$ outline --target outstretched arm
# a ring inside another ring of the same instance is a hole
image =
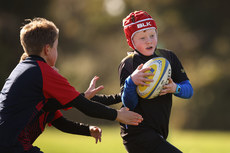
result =
[[[96,93],[97,93],[105,88],[103,87],[105,86],[101,85],[100,86],[96,88],[96,83],[99,78],[98,76],[95,76],[91,81],[89,86],[87,90],[84,92],[84,96],[88,99],[90,99],[96,95]]]
[[[137,113],[130,111],[129,112],[127,108],[121,108],[120,110],[116,110],[99,103],[91,101],[85,98],[84,96],[80,95],[67,104],[63,106],[55,99],[49,99],[49,100],[42,109],[44,110],[42,111],[50,112],[55,111],[59,109],[63,109],[67,108],[74,107],[81,111],[83,113],[91,117],[99,118],[101,119],[105,119],[113,121],[115,120],[124,124],[134,125],[138,125],[143,120],[142,116]]]
[[[92,100],[108,106],[109,105],[111,105],[116,104],[121,102],[121,95],[120,93],[118,94],[113,94],[109,95],[101,94],[97,94],[92,98],[90,99]]]
[[[89,86],[87,90],[83,93],[81,94],[84,95],[87,99],[91,99],[92,100],[108,106],[109,105],[116,104],[121,102],[121,97],[120,93],[118,94],[104,95],[106,94],[95,94],[98,92],[102,90],[103,88],[104,90],[104,86],[102,85],[98,87],[96,87],[96,83],[99,78],[98,76],[95,76],[91,81]]]
[[[102,130],[98,127],[94,126],[90,126],[86,124],[75,122],[70,121],[65,118],[63,116],[53,121],[52,124],[55,128],[59,129],[60,131],[72,134],[82,135],[87,136],[91,136],[95,138],[97,144],[98,140],[101,142],[101,136]]]
[[[110,120],[116,120],[124,124],[137,125],[143,120],[142,116],[134,112],[130,111],[127,111],[130,109],[124,108],[119,109],[121,110],[116,110],[99,103],[90,101],[81,95],[80,95],[70,103],[66,106],[69,107],[74,107],[76,108],[85,114],[92,117]]]

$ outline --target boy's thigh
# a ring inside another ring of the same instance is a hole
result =
[[[128,153],[144,153],[144,152],[140,146],[130,143],[129,144],[125,144],[125,147]]]
[[[164,141],[158,145],[158,146],[155,150],[156,153],[183,153],[181,151],[171,144],[165,140],[166,141]]]
[[[129,139],[125,145],[126,150],[130,153],[168,153],[183,153],[180,151],[175,147],[169,143],[162,137],[157,133],[154,131],[149,131],[135,136],[131,139]]]
[[[134,135],[130,138],[127,139],[127,143],[125,144],[126,150],[130,153],[148,153],[155,149],[161,142],[162,140],[160,139],[162,139],[160,135],[154,131],[146,131],[146,132],[136,135]]]

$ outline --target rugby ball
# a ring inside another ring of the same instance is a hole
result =
[[[150,85],[149,86],[145,86],[141,85],[137,86],[137,89],[136,89],[139,96],[145,99],[151,99],[157,97],[162,89],[164,85],[168,84],[168,80],[171,76],[171,66],[168,60],[162,57],[155,57],[157,58],[153,58],[146,62],[143,66],[143,68],[151,67],[151,69],[150,70],[145,72],[146,73],[151,73],[155,74],[152,76],[148,76],[148,78],[154,80],[151,82],[145,82]]]

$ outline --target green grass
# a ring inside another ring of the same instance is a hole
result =
[[[230,153],[230,132],[226,132],[208,131],[173,131],[171,135],[170,136],[169,141],[179,148],[185,153]]]
[[[66,134],[59,131],[51,128],[47,128],[45,132],[38,138],[34,144],[35,145],[41,148],[44,153],[126,153],[125,149],[122,143],[122,140],[120,136],[120,130],[118,125],[113,127],[102,127],[103,132],[102,135],[102,142],[95,145],[95,141],[93,138],[89,137],[76,135]],[[201,131],[179,131],[171,129],[168,141],[177,147],[185,153],[230,153],[230,132]]]

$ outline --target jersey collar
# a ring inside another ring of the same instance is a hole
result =
[[[29,59],[38,61],[42,61],[46,63],[46,62],[41,56],[35,55],[28,55],[30,56],[26,58]]]

